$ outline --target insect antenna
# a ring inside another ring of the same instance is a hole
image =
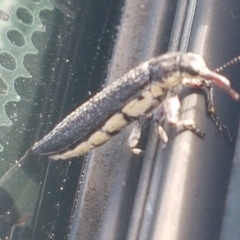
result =
[[[21,166],[22,168],[22,165],[26,163],[27,157],[28,157],[30,153],[32,148],[31,148],[29,149],[28,149],[26,153],[18,160],[15,163],[0,179],[0,186],[1,186],[15,174],[15,171],[16,173]]]
[[[226,131],[230,142],[232,142],[232,134],[228,127],[224,124],[221,123],[220,119],[217,115],[215,111],[214,100],[213,101],[214,97],[213,88],[212,82],[208,81],[207,84],[206,88],[207,92],[207,110],[211,117],[213,121],[220,131]],[[227,68],[240,62],[240,56],[237,56],[221,66],[214,70],[216,72],[220,72]]]
[[[228,67],[236,64],[240,62],[240,56],[238,56],[232,59],[226,63],[224,64],[220,67],[216,69],[215,68],[215,72],[220,72],[227,68]]]

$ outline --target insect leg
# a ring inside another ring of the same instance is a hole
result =
[[[138,155],[142,153],[142,150],[135,147],[138,145],[141,135],[141,129],[142,131],[140,120],[137,121],[135,121],[134,124],[133,128],[129,136],[128,141],[128,145],[131,149],[134,154]]]
[[[158,124],[157,128],[160,139],[164,142],[162,143],[167,143],[168,141],[168,137],[162,126],[163,125]]]
[[[214,99],[213,87],[212,83],[209,83],[209,85],[207,88],[206,86],[207,103],[207,110],[211,117],[213,121],[220,131],[224,131],[225,130],[227,132],[230,142],[232,142],[232,136],[231,132],[227,126],[221,123],[220,119],[216,114],[214,104],[214,102],[213,97]]]
[[[180,132],[184,131],[189,130],[191,131],[199,137],[202,138],[204,138],[205,134],[197,127],[193,119],[187,119],[185,120],[181,120],[177,122],[172,122],[172,123],[170,122],[171,125],[176,128],[178,132]]]
[[[204,137],[204,135],[201,131],[195,124],[194,119],[179,120],[180,110],[180,103],[178,98],[179,97],[175,95],[165,99],[159,108],[154,112],[154,116],[153,118],[158,124],[158,132],[160,137],[162,141],[166,143],[168,141],[168,137],[163,129],[161,123],[162,125],[163,120],[166,120],[168,124],[169,124],[173,127],[179,132],[189,130],[191,131],[198,136],[202,138]]]
[[[231,132],[227,126],[221,123],[220,119],[217,115],[215,111],[214,100],[214,98],[213,85],[211,81],[204,79],[193,79],[195,80],[189,79],[185,79],[184,82],[184,84],[194,88],[198,88],[206,90],[206,95],[207,99],[206,101],[207,107],[207,111],[211,117],[214,123],[220,131],[226,131],[227,134],[230,141],[231,143],[232,141],[232,136]]]

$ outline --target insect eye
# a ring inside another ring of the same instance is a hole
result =
[[[198,64],[200,63],[196,61],[192,61],[190,65],[189,63],[189,67],[187,69],[188,73],[194,76],[199,75],[201,65]]]
[[[182,73],[185,73],[192,76],[198,76],[201,71],[201,69],[206,67],[204,62],[202,58],[199,55],[191,53],[186,53],[188,54],[182,54],[182,55],[179,62],[179,68]]]

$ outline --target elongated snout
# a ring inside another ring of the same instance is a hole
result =
[[[238,100],[239,98],[239,94],[231,88],[231,85],[229,80],[223,76],[206,68],[206,69],[199,74],[204,78],[210,80],[216,84],[218,86],[227,92],[233,99]]]

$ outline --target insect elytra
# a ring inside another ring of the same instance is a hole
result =
[[[128,124],[141,118],[152,116],[157,123],[159,135],[163,141],[167,142],[167,137],[162,127],[162,121],[165,120],[173,126],[180,130],[188,129],[201,136],[201,132],[195,125],[193,120],[189,120],[179,121],[180,104],[177,95],[174,91],[175,87],[180,84],[187,84],[193,87],[204,88],[208,81],[217,85],[225,90],[233,99],[238,100],[239,96],[230,86],[230,81],[221,75],[207,68],[204,61],[200,55],[192,53],[183,53],[175,52],[173,53],[167,53],[149,60],[132,69],[122,77],[116,80],[79,107],[61,122],[48,134],[41,140],[35,143],[29,152],[33,154],[47,155],[53,159],[67,159],[75,156],[82,155],[106,142]],[[133,131],[134,133],[130,135],[130,145],[133,149],[137,142],[136,137],[136,133],[139,139],[139,132]],[[136,143],[131,144],[133,138]]]

